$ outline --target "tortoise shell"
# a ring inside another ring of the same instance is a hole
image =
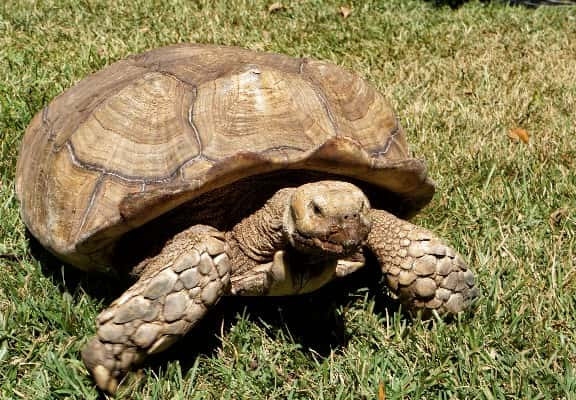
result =
[[[393,195],[403,205],[396,211],[404,216],[413,214],[431,199],[434,189],[422,161],[411,157],[404,134],[389,103],[365,80],[331,63],[229,47],[183,44],[153,50],[119,61],[84,79],[56,98],[34,117],[24,135],[16,173],[16,191],[25,225],[45,247],[65,261],[86,270],[107,268],[111,248],[124,234],[204,194],[252,176],[285,170],[304,170],[335,175],[364,182],[381,189],[379,196]]]

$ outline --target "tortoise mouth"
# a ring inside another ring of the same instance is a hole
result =
[[[311,255],[320,256],[324,256],[329,258],[336,257],[336,258],[350,255],[356,252],[362,243],[360,242],[349,240],[346,244],[336,241],[328,239],[324,239],[317,236],[308,236],[297,230],[291,233],[293,247],[300,252]]]

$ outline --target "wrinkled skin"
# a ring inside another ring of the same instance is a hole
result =
[[[458,254],[428,231],[400,219],[382,210],[371,209],[369,200],[360,189],[350,183],[338,181],[320,181],[277,191],[263,207],[241,221],[228,232],[220,232],[211,226],[195,225],[175,236],[156,257],[146,260],[137,269],[142,272],[139,280],[97,317],[97,334],[84,348],[82,356],[100,389],[114,393],[120,379],[132,368],[142,363],[146,356],[163,351],[192,328],[222,295],[291,295],[314,291],[333,279],[344,276],[363,266],[361,251],[374,253],[391,291],[408,310],[454,314],[467,309],[478,294],[473,274]]]

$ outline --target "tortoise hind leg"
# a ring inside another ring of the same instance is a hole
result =
[[[97,317],[97,333],[82,351],[83,361],[93,376],[99,388],[108,392],[114,392],[121,377],[132,368],[143,362],[146,356],[163,351],[188,332],[220,297],[229,291],[230,283],[230,266],[223,234],[212,227],[198,225],[181,232],[169,241],[157,256],[145,262],[140,279]]]
[[[401,303],[411,311],[423,310],[426,315],[434,309],[440,314],[455,314],[468,308],[479,293],[474,283],[474,275],[459,255],[430,232],[422,228],[400,219],[382,210],[372,210],[372,229],[368,237],[367,245],[376,256],[390,288],[398,297]]]

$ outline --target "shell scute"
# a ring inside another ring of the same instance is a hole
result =
[[[334,133],[320,101],[316,99],[314,90],[310,84],[293,74],[285,73],[267,68],[248,65],[245,71],[222,77],[199,87],[193,118],[203,143],[203,154],[211,158],[226,158],[246,149],[257,153],[268,152],[279,149],[288,154],[319,145]]]
[[[192,96],[184,85],[173,78],[157,73],[148,73],[101,104],[94,111],[69,139],[78,162],[134,180],[161,180],[174,174],[183,163],[199,154],[199,145],[192,130],[188,124],[188,110],[191,106]]]
[[[144,69],[132,66],[127,61],[123,60],[115,64],[111,68],[102,70],[85,78],[55,98],[49,105],[51,118],[50,119],[51,130],[54,134],[54,145],[58,148],[62,146],[86,119],[91,116],[94,109],[126,86],[131,85],[133,81],[146,72]]]
[[[311,60],[305,64],[303,72],[306,75],[322,89],[328,103],[332,105],[332,111],[341,135],[349,136],[357,140],[368,153],[380,156],[386,155],[387,160],[401,160],[409,157],[408,146],[393,110],[389,103],[366,81],[341,68],[327,62]]]

